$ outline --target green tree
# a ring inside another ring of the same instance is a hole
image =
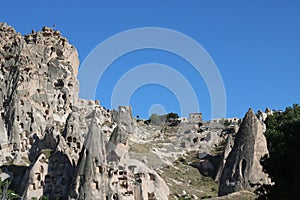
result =
[[[179,117],[177,113],[176,113],[171,112],[167,114],[167,120],[172,119],[178,119]]]
[[[292,108],[290,107],[286,108],[285,112],[278,112],[273,115],[268,117],[266,121],[267,130],[265,134],[268,143],[268,147],[270,156],[266,158],[262,159],[263,168],[265,172],[269,174],[272,180],[276,184],[272,185],[263,185],[256,191],[259,195],[258,199],[299,199],[298,189],[300,188],[300,156],[298,152],[300,145],[300,107],[298,104],[294,104]]]

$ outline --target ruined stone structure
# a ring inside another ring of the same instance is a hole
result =
[[[44,27],[42,31],[36,32],[23,36],[5,23],[0,23],[0,148],[0,167],[15,165],[14,170],[9,171],[13,184],[19,187],[18,194],[26,199],[39,198],[44,195],[52,199],[146,199],[168,199],[169,191],[168,187],[158,174],[141,163],[130,159],[128,155],[128,141],[129,135],[135,132],[135,122],[132,117],[130,107],[120,107],[118,111],[109,111],[100,106],[97,102],[90,100],[82,100],[78,98],[79,87],[76,77],[79,63],[76,49],[68,43],[67,39],[61,36],[59,31]],[[25,175],[16,177],[18,167],[25,168]]]
[[[234,143],[233,147],[228,156],[224,155],[226,162],[223,168],[222,174],[220,178],[219,193],[220,196],[226,195],[235,192],[246,189],[247,190],[253,190],[253,185],[265,183],[269,185],[270,181],[267,174],[262,171],[262,167],[260,163],[261,158],[267,154],[268,154],[266,139],[263,133],[264,131],[264,126],[263,122],[258,119],[252,109],[249,109],[245,116],[237,134]],[[230,141],[228,141],[228,145],[230,145]]]
[[[189,116],[189,122],[192,123],[197,123],[202,122],[202,113],[190,113]]]

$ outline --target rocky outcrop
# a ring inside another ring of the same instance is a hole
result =
[[[267,174],[262,171],[262,167],[260,163],[261,158],[267,154],[268,154],[266,139],[263,133],[264,129],[263,123],[256,117],[254,112],[250,108],[245,116],[238,132],[235,139],[234,145],[226,160],[225,166],[220,179],[219,192],[219,196],[227,195],[228,194],[246,189],[247,190],[253,190],[253,186],[257,184],[270,183],[270,179],[269,179]]]
[[[217,170],[215,177],[214,176],[215,181],[219,181],[225,166],[226,162],[227,159],[229,154],[231,151],[234,144],[234,140],[233,139],[232,134],[229,134],[227,137],[226,141],[226,145],[224,150],[222,154],[221,155],[221,156]]]
[[[106,123],[101,123],[100,121],[103,111],[98,107],[90,117],[91,119],[88,126],[88,132],[84,140],[84,145],[80,154],[80,158],[78,162],[78,166],[72,186],[72,190],[70,194],[70,199],[147,199],[150,194],[155,198],[163,199],[167,199],[169,192],[167,185],[164,182],[153,170],[151,170],[142,163],[129,158],[128,153],[128,137],[132,134],[135,129],[135,123],[131,115],[131,108],[123,106],[117,111],[113,111],[111,116],[114,129],[110,134],[104,132]]]
[[[27,153],[31,148],[37,138],[42,139],[47,131],[47,129],[53,129],[54,135],[59,135],[65,125],[66,120],[71,111],[71,106],[77,102],[78,85],[76,80],[78,63],[78,55],[76,50],[72,45],[68,44],[67,40],[61,36],[59,32],[45,27],[42,32],[34,32],[23,37],[12,28],[4,23],[0,23],[0,62],[1,66],[0,73],[0,110],[1,114],[0,125],[1,135],[6,135],[2,140],[1,146],[8,149],[25,158],[22,160],[17,160],[13,158],[13,162],[22,162],[14,164],[26,164],[27,157],[31,162],[34,159],[29,157]],[[7,161],[2,157],[2,162]],[[5,157],[10,155],[3,155]]]
[[[16,168],[21,167],[26,173],[18,177],[13,173],[9,173],[13,181],[12,185],[18,185],[18,192],[24,199],[39,198],[44,195],[52,199],[146,199],[150,196],[154,199],[167,199],[169,192],[168,187],[158,175],[143,164],[130,159],[128,155],[128,137],[135,132],[136,126],[130,107],[120,107],[118,111],[109,111],[100,106],[97,101],[78,99],[78,93],[79,89],[76,77],[79,63],[77,50],[56,30],[45,27],[40,31],[23,36],[5,23],[0,23],[0,146],[0,165],[8,169],[12,164]]]

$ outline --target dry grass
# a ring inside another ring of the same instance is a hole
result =
[[[193,152],[184,158],[182,157],[178,159],[178,160],[174,162],[174,166],[168,166],[162,169],[159,173],[166,182],[170,188],[171,194],[169,199],[175,199],[174,196],[178,196],[179,193],[180,195],[184,189],[187,193],[186,198],[181,199],[190,199],[191,195],[195,195],[199,198],[212,197],[216,197],[218,190],[218,186],[212,178],[202,176],[197,169],[189,165],[190,162],[195,159]]]

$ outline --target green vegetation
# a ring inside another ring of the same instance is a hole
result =
[[[225,121],[224,119],[224,125],[227,126],[231,125],[231,122],[230,121],[226,119]]]
[[[300,188],[300,157],[298,152],[300,144],[300,105],[294,104],[292,108],[288,107],[285,112],[278,112],[273,115],[268,117],[266,121],[267,130],[265,134],[267,139],[270,157],[262,159],[262,162],[265,172],[267,172],[275,183],[273,186],[265,185],[262,186],[255,192],[260,195],[258,199],[299,199],[298,189]]]
[[[179,117],[177,113],[170,112],[170,113],[164,115],[160,115],[156,114],[155,113],[151,115],[149,120],[151,123],[151,125],[158,126],[164,125],[166,121],[167,122],[168,122],[172,121],[171,122],[175,120],[176,121]]]
[[[10,181],[7,180],[3,181],[2,182],[0,178],[0,199],[3,200],[13,200],[20,199],[16,193],[12,190],[8,189],[10,184]]]
[[[49,200],[49,198],[48,197],[43,195],[43,196],[40,197],[40,200]]]
[[[170,112],[172,113],[168,113],[166,118],[168,118],[165,120],[169,121],[167,120],[174,119],[178,119],[179,117],[177,113],[176,113]]]

